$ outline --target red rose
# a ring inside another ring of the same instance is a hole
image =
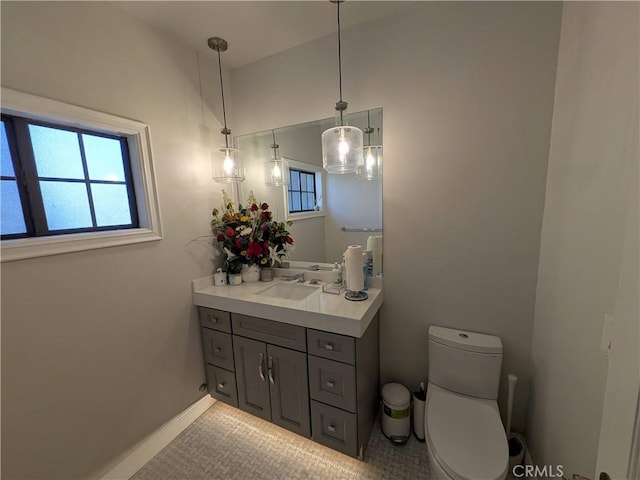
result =
[[[263,210],[267,210],[269,207],[270,206],[266,203],[262,203],[261,208]]]
[[[225,236],[221,233],[217,235],[217,241],[219,242],[223,241],[225,237],[223,237]]]
[[[263,252],[263,250],[259,243],[255,242],[251,242],[248,247],[247,250],[247,256],[251,257],[255,257],[260,256]]]
[[[287,244],[292,244],[294,243],[292,237],[288,236],[286,236],[285,240]]]
[[[236,239],[234,243],[237,248],[240,248],[241,247],[241,243],[239,239]]]
[[[228,237],[233,238],[235,237],[235,231],[232,227],[228,227],[225,233]]]
[[[253,203],[250,208],[251,211],[257,211],[259,207],[258,208],[257,204]]]

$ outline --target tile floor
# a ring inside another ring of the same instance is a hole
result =
[[[396,446],[383,436],[377,422],[374,427],[364,463],[287,431],[233,407],[217,402],[131,478],[134,480],[170,480],[174,479],[193,480],[203,479],[240,480],[375,480],[416,480],[429,479],[427,453],[425,443],[419,443],[413,436],[404,446]]]

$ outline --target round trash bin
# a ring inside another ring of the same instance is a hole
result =
[[[406,443],[410,435],[410,392],[404,385],[397,383],[388,383],[383,387],[382,394],[382,410],[381,426],[383,434],[394,443],[398,444],[402,444]]]

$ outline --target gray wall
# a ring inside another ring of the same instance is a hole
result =
[[[637,3],[569,2],[564,5],[550,151],[532,346],[534,386],[529,421],[529,442],[533,457],[540,464],[562,464],[567,478],[576,473],[597,479],[596,462],[607,371],[607,358],[599,350],[604,314],[614,314],[622,262],[622,251],[627,217],[638,216],[637,190],[638,160],[638,51],[639,9]],[[619,441],[625,430],[628,436],[634,412],[638,378],[637,289],[635,295],[635,319],[621,314],[616,320],[616,331],[635,332],[635,353],[627,357],[629,363],[635,362],[635,373],[627,376],[629,382],[616,396],[621,399],[623,394],[629,397],[630,411],[623,412],[621,402],[611,414],[626,421],[628,428],[618,428]],[[627,466],[620,465],[616,475],[610,470],[613,479]],[[623,346],[619,343],[613,346],[618,350]]]
[[[381,327],[381,381],[398,380],[413,388],[427,377],[427,326],[434,324],[497,334],[503,339],[505,350],[503,377],[510,371],[519,376],[513,424],[516,429],[524,428],[530,377],[530,351],[540,238],[561,13],[560,3],[456,3],[423,2],[406,7],[398,15],[343,31],[343,60],[344,96],[352,112],[383,106],[385,159],[383,189],[385,296]],[[338,96],[336,40],[333,34],[235,70],[231,74],[236,133],[242,134],[331,116]],[[506,393],[506,380],[500,389],[503,412]]]
[[[203,395],[197,390],[204,378],[197,320],[191,303],[190,280],[211,273],[211,250],[205,242],[190,242],[196,237],[208,234],[211,205],[221,203],[220,190],[211,180],[210,155],[211,139],[201,130],[202,118],[195,53],[168,41],[126,15],[114,5],[90,2],[2,3],[2,85],[8,87],[149,123],[165,238],[161,241],[6,263],[2,263],[2,478],[87,478]],[[214,133],[221,127],[206,106],[206,123]],[[203,75],[217,75],[213,61],[209,72],[203,65]]]

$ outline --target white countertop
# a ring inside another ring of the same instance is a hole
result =
[[[245,283],[235,286],[212,286],[212,275],[192,281],[193,301],[195,305],[263,318],[354,337],[361,337],[380,308],[383,302],[383,288],[370,288],[366,291],[368,299],[361,301],[351,301],[344,298],[344,293],[337,295],[323,292],[321,287],[302,300],[289,300],[260,295],[259,294],[279,281],[277,277],[273,282],[260,282]]]

